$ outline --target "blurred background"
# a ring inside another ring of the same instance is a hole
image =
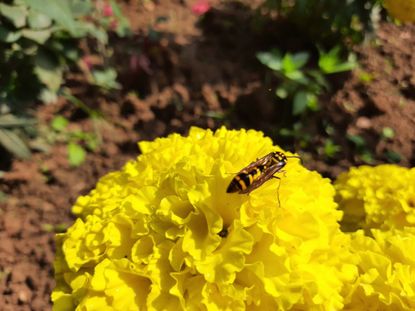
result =
[[[149,140],[175,132],[186,134],[191,126],[215,129],[219,127],[256,129],[262,131],[285,150],[299,153],[305,166],[331,179],[352,166],[367,164],[394,163],[410,167],[415,164],[415,26],[409,22],[415,20],[415,1],[313,0],[186,0],[157,1],[145,0],[9,0],[0,2],[0,289],[0,310],[49,310],[53,276],[54,234],[65,230],[72,222],[70,208],[78,196],[89,192],[100,177],[110,171],[120,169],[125,162],[139,156],[138,141]]]

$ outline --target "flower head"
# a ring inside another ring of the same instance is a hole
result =
[[[222,128],[214,132],[193,127],[186,138],[177,134],[139,144],[142,153],[137,159],[126,164],[122,170],[103,177],[91,193],[78,199],[72,211],[80,217],[66,233],[58,235],[58,252],[55,265],[57,284],[52,297],[56,311],[75,307],[79,310],[204,310],[282,310],[297,309],[320,310],[342,310],[344,303],[344,283],[357,279],[357,271],[348,248],[351,239],[339,230],[338,222],[343,214],[335,209],[334,190],[329,181],[301,166],[298,159],[289,158],[283,172],[277,172],[279,179],[272,179],[248,195],[235,193],[229,194],[226,190],[235,173],[256,159],[276,150],[282,151],[260,132],[250,130],[230,131]]]
[[[209,1],[205,0],[198,0],[193,6],[192,4],[191,10],[194,14],[199,15],[197,16],[203,15],[210,10],[211,6],[210,7]]]
[[[385,0],[384,5],[388,12],[394,17],[404,22],[415,22],[415,0]]]
[[[385,230],[392,228],[402,228],[405,226],[415,226],[415,169],[409,169],[393,165],[380,165],[375,167],[363,166],[357,168],[353,168],[348,172],[340,175],[335,183],[335,187],[337,191],[337,199],[341,208],[345,213],[343,221],[346,229],[353,230],[360,228],[368,229],[375,228],[379,228]]]
[[[103,16],[106,17],[110,17],[114,15],[113,9],[110,3],[106,3],[103,5],[102,12]]]
[[[388,231],[382,231],[378,229],[374,229],[371,231],[373,238],[364,235],[362,231],[352,234],[352,241],[351,245],[353,253],[357,254],[358,258],[359,277],[353,286],[353,290],[349,295],[349,300],[346,305],[347,310],[415,310],[415,259],[413,255],[415,252],[415,228],[407,227],[402,230],[393,229]]]

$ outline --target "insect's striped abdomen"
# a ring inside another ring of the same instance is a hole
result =
[[[275,151],[277,152],[272,152],[263,157],[256,160],[240,171],[232,180],[227,189],[227,193],[232,193],[237,192],[241,194],[249,193],[256,189],[266,182],[273,178],[280,179],[276,174],[283,171],[282,170],[287,163],[287,158],[301,158],[298,156],[286,156],[283,152]],[[278,195],[278,203],[279,201],[279,193]]]
[[[262,171],[261,167],[259,167],[247,172],[242,172],[235,176],[229,185],[227,189],[227,193],[231,193],[236,192],[245,191],[253,182],[256,179],[260,176]]]

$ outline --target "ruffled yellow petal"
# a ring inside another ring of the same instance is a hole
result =
[[[406,227],[402,230],[381,231],[378,229],[372,229],[373,238],[365,236],[361,230],[352,235],[352,251],[357,254],[359,259],[358,266],[360,273],[359,277],[353,287],[346,306],[347,310],[415,310],[415,266],[414,257],[410,254],[413,250],[415,242],[415,228]]]
[[[402,21],[407,22],[415,22],[415,1],[413,0],[385,0],[384,5],[385,7],[392,16]]]
[[[340,231],[338,223],[342,216],[334,201],[334,189],[329,180],[304,168],[296,158],[289,158],[283,170],[275,175],[281,179],[271,179],[249,194],[225,193],[235,173],[257,159],[275,151],[282,151],[260,132],[250,130],[230,131],[224,128],[214,131],[192,128],[187,138],[176,134],[150,142],[140,142],[141,155],[134,161],[130,161],[119,171],[104,176],[90,194],[80,197],[72,210],[79,217],[67,232],[58,236],[56,267],[57,286],[52,296],[57,309],[98,310],[342,310],[347,297],[352,295],[358,275],[356,256],[350,252],[350,237]]]
[[[360,228],[367,230],[374,228],[385,230],[393,228],[402,228],[406,226],[415,226],[415,168],[410,169],[393,165],[380,165],[375,167],[363,166],[357,168],[353,168],[348,172],[340,175],[335,184],[337,192],[337,199],[345,214],[343,221],[344,228],[349,231],[353,231]]]

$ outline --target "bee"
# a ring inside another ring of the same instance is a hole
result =
[[[263,157],[258,159],[247,166],[237,173],[230,183],[226,191],[228,193],[233,193],[237,192],[241,194],[246,194],[251,192],[259,187],[267,181],[273,178],[280,179],[280,178],[274,175],[278,172],[284,172],[282,170],[287,163],[288,158],[301,158],[298,156],[286,156],[284,153],[276,151],[277,152],[272,152]]]

